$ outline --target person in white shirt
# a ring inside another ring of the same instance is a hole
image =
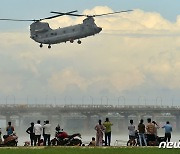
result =
[[[36,146],[38,140],[38,146],[40,146],[40,142],[42,131],[42,125],[40,123],[40,119],[39,121],[38,119],[37,124],[34,125],[35,141],[34,145]]]
[[[130,125],[128,126],[129,134],[129,139],[130,145],[135,145],[135,127],[133,123],[133,122],[132,118],[130,121]]]
[[[50,143],[51,129],[51,123],[50,125],[49,120],[47,120],[45,125],[43,126],[44,130],[44,146],[46,146],[46,142],[48,141],[48,145],[49,147],[51,143]]]

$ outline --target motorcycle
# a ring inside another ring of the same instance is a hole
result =
[[[0,146],[17,146],[18,140],[18,138],[14,132],[13,134],[9,135],[4,135],[3,137],[4,141],[0,144]]]
[[[162,142],[164,141],[164,137],[160,137],[156,136],[155,141],[148,141],[147,133],[146,135],[145,133],[145,138],[148,146],[157,146]],[[135,134],[135,138],[133,139],[128,140],[127,145],[128,146],[140,146],[139,135],[138,136],[138,131],[136,131]],[[142,143],[144,147],[145,145],[145,144],[142,139]]]
[[[77,133],[72,135],[69,135],[65,132],[58,132],[57,134],[56,132],[55,138],[51,140],[51,144],[54,146],[58,145],[61,146],[81,146],[82,143],[81,138],[81,134]]]

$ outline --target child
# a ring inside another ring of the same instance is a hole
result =
[[[88,146],[96,146],[96,142],[94,137],[92,137],[92,141],[90,142]]]

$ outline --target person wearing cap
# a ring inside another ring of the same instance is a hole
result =
[[[35,146],[35,139],[34,126],[34,122],[31,122],[31,126],[25,131],[30,135],[31,145],[32,147],[34,143]]]

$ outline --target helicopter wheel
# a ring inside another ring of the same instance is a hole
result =
[[[48,45],[49,50],[51,47],[51,45]]]
[[[44,47],[43,46],[42,42],[40,45],[40,48]]]
[[[79,40],[76,42],[79,44],[81,44],[81,41]]]
[[[73,43],[75,41],[72,39],[71,38],[70,43]]]

